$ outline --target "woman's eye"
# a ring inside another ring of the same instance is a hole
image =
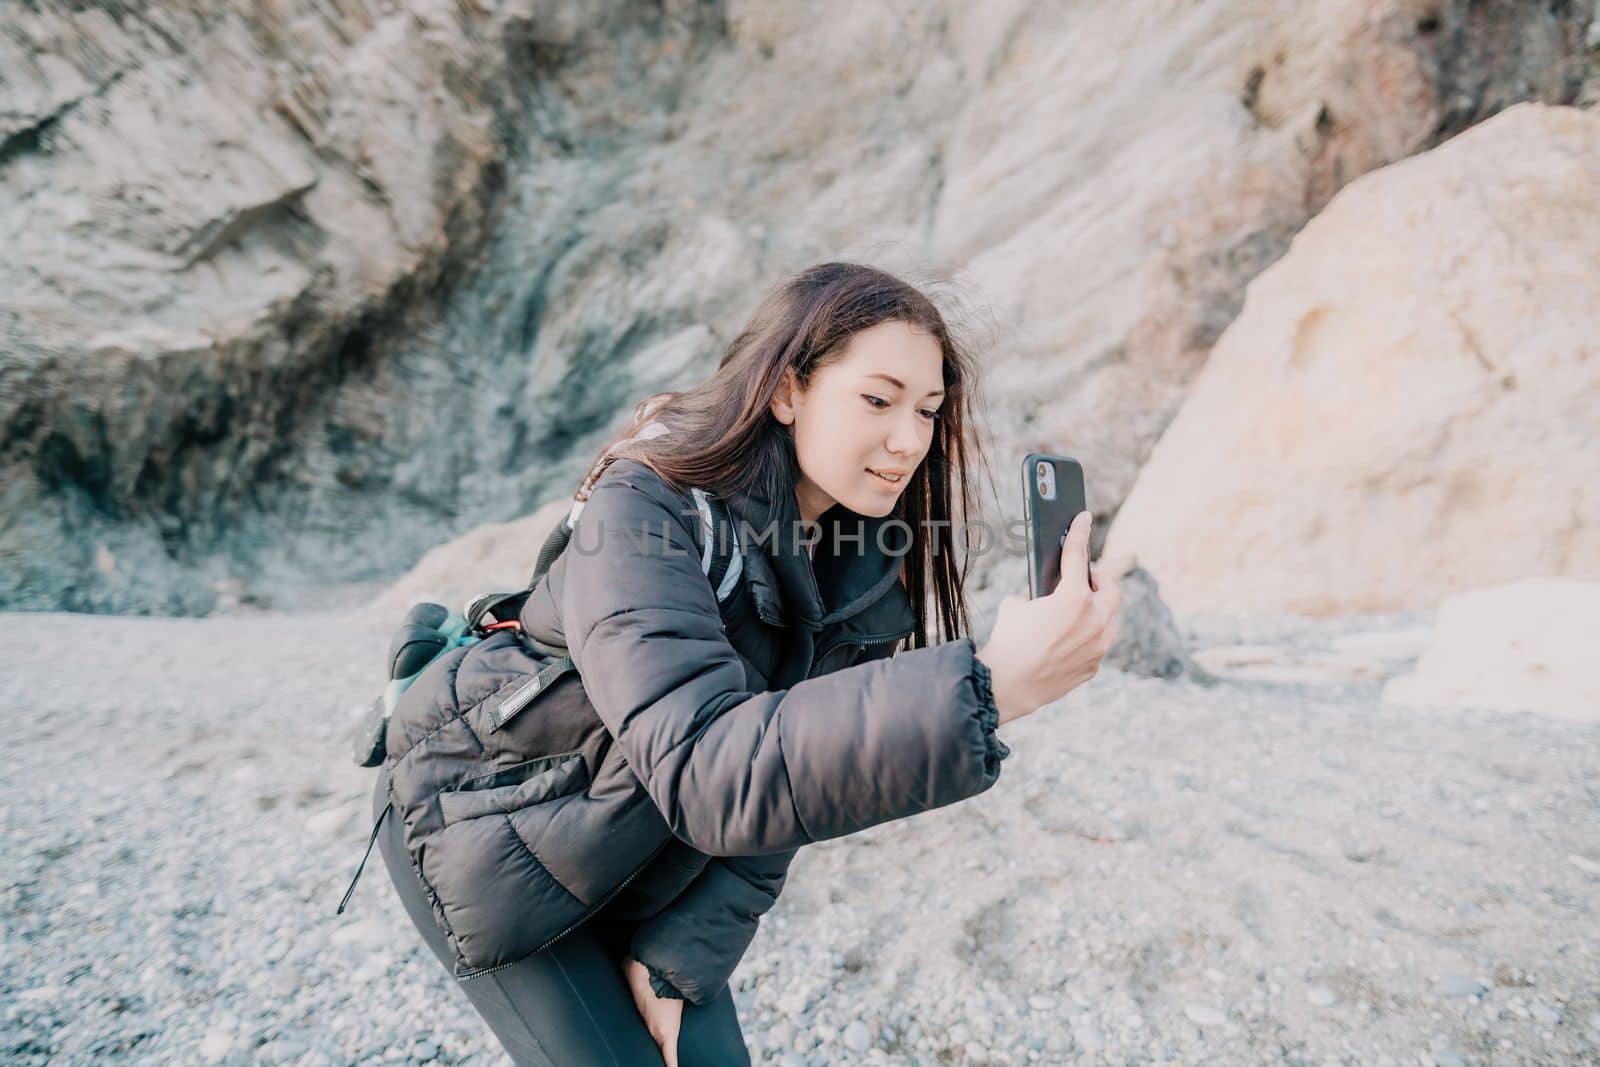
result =
[[[876,409],[882,410],[892,406],[888,400],[869,394],[860,394]],[[934,422],[943,416],[938,410],[919,409],[919,413],[930,422]]]

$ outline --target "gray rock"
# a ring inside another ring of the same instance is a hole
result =
[[[290,1063],[302,1059],[309,1051],[309,1047],[304,1041],[285,1037],[280,1037],[269,1042],[257,1050],[262,1062],[272,1064]]]
[[[216,1061],[227,1055],[232,1049],[234,1045],[234,1035],[231,1031],[213,1029],[206,1032],[198,1047],[198,1051],[201,1058],[207,1061]]]
[[[1338,1001],[1338,995],[1332,990],[1322,985],[1312,985],[1306,989],[1306,998],[1311,1004],[1321,1007],[1331,1006]]]
[[[871,1034],[867,1026],[861,1020],[855,1020],[846,1027],[843,1036],[844,1043],[851,1050],[858,1053],[865,1052],[872,1044]]]
[[[1227,1020],[1226,1014],[1216,1009],[1205,1005],[1191,1004],[1184,1007],[1184,1014],[1189,1020],[1199,1026],[1206,1027],[1222,1026]]]
[[[798,990],[793,990],[780,997],[776,1005],[778,1010],[790,1016],[798,1016],[803,1015],[809,1005],[806,996]]]
[[[1124,599],[1119,616],[1121,631],[1116,643],[1103,660],[1104,665],[1129,673],[1147,677],[1170,679],[1187,678],[1204,685],[1218,684],[1215,676],[1202,668],[1191,658],[1171,612],[1160,597],[1155,577],[1141,567],[1136,566],[1118,578]]]
[[[765,1040],[769,1047],[782,1048],[788,1047],[793,1041],[795,1034],[795,1029],[793,1024],[787,1020],[781,1020],[776,1023],[765,1033]]]
[[[1442,976],[1435,985],[1435,991],[1438,995],[1448,997],[1476,996],[1484,992],[1485,986],[1475,978],[1467,975],[1454,973]]]

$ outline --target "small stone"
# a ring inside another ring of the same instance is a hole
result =
[[[208,1031],[201,1040],[198,1051],[201,1057],[208,1061],[220,1060],[232,1049],[234,1042],[234,1037],[232,1033],[222,1030],[213,1029]]]
[[[1600,864],[1574,853],[1566,855],[1568,862],[1578,869],[1588,874],[1600,876]]]
[[[1436,983],[1435,990],[1439,995],[1448,997],[1475,996],[1484,992],[1485,988],[1477,979],[1470,976],[1458,974],[1449,974],[1444,976]]]
[[[1328,1007],[1336,1003],[1338,999],[1337,994],[1332,990],[1322,985],[1311,985],[1306,992],[1307,1000],[1312,1004],[1319,1007]]]
[[[305,828],[313,833],[320,835],[332,835],[338,832],[354,817],[356,809],[348,804],[339,804],[311,815],[305,821]]]
[[[1029,1008],[1034,1011],[1045,1012],[1053,1010],[1057,1004],[1056,998],[1047,995],[1035,994],[1029,996],[1028,1001]]]
[[[989,1050],[983,1045],[973,1040],[965,1046],[965,1054],[968,1061],[975,1064],[987,1064],[990,1059]]]
[[[280,1037],[261,1047],[258,1051],[262,1062],[277,1064],[294,1062],[303,1058],[309,1050],[308,1046],[301,1042],[293,1039]]]
[[[1436,1067],[1467,1067],[1466,1063],[1460,1054],[1451,1049],[1434,1050],[1431,1054]]]
[[[1192,1004],[1184,1007],[1184,1013],[1189,1020],[1199,1026],[1220,1026],[1226,1022],[1226,1015],[1217,1009],[1203,1005]]]
[[[1091,1052],[1100,1050],[1104,1045],[1104,1038],[1100,1031],[1092,1025],[1084,1024],[1074,1024],[1072,1034],[1074,1040],[1082,1050]]]
[[[424,1039],[414,1043],[410,1050],[410,1057],[413,1062],[425,1063],[436,1058],[438,1054],[438,1047],[434,1042]]]
[[[374,919],[364,919],[359,921],[339,924],[328,939],[332,944],[342,946],[353,945],[375,950],[384,948],[392,936],[384,926]]]
[[[865,1052],[871,1045],[871,1035],[866,1025],[859,1019],[849,1023],[844,1032],[844,1044],[853,1051],[858,1053]]]

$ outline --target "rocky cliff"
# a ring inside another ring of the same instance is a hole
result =
[[[1015,455],[1039,447],[1082,457],[1096,514],[1112,516],[1254,279],[1337,190],[1360,174],[1431,147],[1520,100],[1588,100],[1590,4],[1391,0],[1356,5],[1199,3],[777,5],[338,0],[223,9],[190,2],[26,5],[0,33],[0,319],[0,607],[160,613],[353,601],[451,535],[525,514],[567,490],[602,434],[639,394],[703,376],[763,290],[787,272],[821,258],[848,256],[936,280],[987,351],[995,473],[1009,502]]]

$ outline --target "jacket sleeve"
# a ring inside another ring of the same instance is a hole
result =
[[[840,836],[966,799],[995,783],[1004,751],[994,733],[999,717],[970,637],[909,651],[800,682],[788,690],[749,693],[741,662],[725,634],[713,592],[700,567],[698,541],[681,497],[639,474],[619,478],[616,467],[592,492],[568,545],[558,597],[567,645],[599,716],[677,837],[710,856],[769,854]]]
[[[713,858],[696,880],[664,910],[639,924],[632,936],[630,954],[646,966],[657,996],[682,999],[701,1006],[721,993],[755,935],[761,917],[772,907],[781,891],[796,849],[768,855]]]

